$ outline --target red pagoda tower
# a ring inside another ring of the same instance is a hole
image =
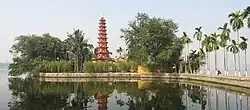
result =
[[[107,45],[108,44],[107,40],[106,25],[104,17],[101,17],[99,24],[99,31],[98,36],[99,34],[98,41],[98,48],[96,58],[96,60],[109,60],[109,58],[110,60],[109,53]]]

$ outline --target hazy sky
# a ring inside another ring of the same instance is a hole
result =
[[[175,20],[179,25],[179,31],[176,35],[180,35],[184,31],[191,35],[193,35],[195,27],[202,26],[205,33],[210,33],[216,31],[217,27],[228,21],[228,14],[235,11],[244,9],[248,5],[250,5],[250,0],[88,0],[90,1],[84,0],[0,0],[0,15],[1,13],[0,22],[0,44],[1,48],[0,61],[5,60],[11,60],[11,55],[8,50],[13,43],[14,37],[24,34],[35,34],[50,33],[54,36],[57,36],[65,40],[67,32],[72,32],[74,28],[82,29],[86,33],[86,37],[90,38],[90,42],[96,45],[98,33],[98,23],[102,13],[107,20],[108,38],[110,50],[114,53],[119,46],[124,44],[122,39],[119,37],[121,34],[120,29],[126,27],[128,23],[128,21],[133,19],[137,12],[143,12],[147,13],[151,16],[161,17]],[[246,29],[242,29],[241,35],[250,35],[250,30]],[[192,47],[197,47],[197,45],[193,45]]]

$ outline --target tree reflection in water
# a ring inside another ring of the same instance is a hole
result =
[[[40,82],[37,80],[32,78],[22,79],[15,78],[13,79],[9,79],[9,88],[12,93],[12,98],[9,103],[10,110],[33,110],[58,109],[71,110],[84,109],[91,108],[95,101],[99,99],[95,94],[101,93],[102,94],[107,94],[106,101],[109,95],[116,89],[120,93],[126,93],[129,97],[125,102],[124,99],[117,99],[116,102],[119,106],[127,105],[129,110],[136,110],[141,109],[145,110],[154,108],[156,110],[164,110],[169,109],[184,110],[185,106],[183,105],[181,97],[182,97],[183,93],[182,89],[176,84],[148,83],[155,86],[149,86],[143,89],[139,89],[137,83],[126,83],[124,82],[111,84],[107,82],[97,82],[75,83],[52,83]]]
[[[216,100],[212,99],[214,104],[211,103],[211,93],[210,89],[198,86],[192,85],[183,86],[182,84],[174,83],[165,83],[141,81],[135,83],[129,82],[109,82],[93,81],[81,83],[58,83],[40,82],[37,80],[32,78],[22,79],[14,78],[9,80],[9,88],[12,93],[12,97],[9,103],[10,110],[41,110],[52,109],[56,110],[60,109],[69,110],[86,110],[89,108],[93,108],[98,107],[95,109],[105,110],[115,108],[111,106],[115,106],[132,110],[179,110],[194,109],[188,105],[191,104],[198,104],[201,106],[199,108],[203,110],[207,109],[211,109],[211,106],[216,106],[216,109],[220,109],[218,105],[219,100],[219,94],[214,95],[215,99]],[[229,96],[227,92],[225,92],[225,97],[223,94],[223,100],[225,104],[225,109],[229,109]],[[242,100],[240,95],[239,101],[240,109],[244,109]],[[188,103],[184,103],[186,95],[189,98]],[[113,99],[115,100],[108,100],[108,98]],[[236,101],[236,103],[235,106],[239,105]],[[107,103],[113,103],[117,105],[115,105]],[[244,108],[248,109],[248,105]],[[187,92],[187,94],[183,93]]]

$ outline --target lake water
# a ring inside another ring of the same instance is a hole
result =
[[[140,80],[132,82],[102,81],[74,82],[62,82],[58,83],[54,82],[42,82],[37,79],[28,78],[26,79],[14,78],[8,79],[7,74],[0,74],[1,77],[0,84],[1,89],[0,94],[1,95],[0,102],[0,110],[71,110],[134,110],[203,110],[249,110],[247,96],[230,91],[230,92],[223,89],[218,89],[186,84],[181,84],[174,81],[172,83],[168,83],[160,81],[148,81]]]
[[[29,78],[25,79],[17,78],[11,78],[7,76],[8,72],[7,70],[1,70],[0,73],[0,110],[81,110],[152,110],[250,110],[249,107],[248,96],[241,93],[220,88],[214,88],[209,86],[193,85],[183,83],[178,83],[178,81],[168,81],[171,83],[166,83],[166,81],[160,81],[157,79],[153,81],[135,80],[129,82],[109,81],[98,80],[92,79],[92,81],[82,82],[59,82],[41,81],[39,79]]]

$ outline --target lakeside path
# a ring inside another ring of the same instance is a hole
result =
[[[250,77],[242,77],[232,76],[216,75],[196,74],[189,74],[179,73],[181,74],[173,73],[158,73],[148,74],[128,73],[39,73],[39,76],[40,80],[48,80],[62,82],[68,81],[73,82],[84,82],[85,80],[89,80],[89,78],[99,79],[102,78],[106,78],[109,80],[115,80],[124,79],[124,77],[127,81],[131,81],[130,79],[140,80],[141,79],[148,79],[148,80],[152,79],[156,80],[173,79],[183,79],[187,80],[204,82],[218,84],[233,86],[250,89]]]

